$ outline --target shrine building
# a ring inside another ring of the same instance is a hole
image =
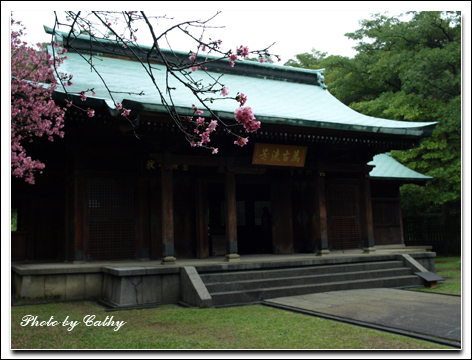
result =
[[[73,74],[73,85],[67,88],[75,104],[96,110],[94,118],[74,107],[68,108],[65,118],[64,137],[50,142],[45,139],[36,140],[27,146],[28,155],[47,164],[42,174],[36,176],[36,184],[31,185],[12,177],[12,207],[18,211],[18,230],[12,233],[12,260],[48,260],[74,262],[129,260],[155,260],[167,264],[178,264],[179,259],[201,259],[223,255],[226,261],[236,262],[246,255],[310,253],[323,257],[334,250],[360,249],[371,254],[378,246],[404,245],[399,187],[406,183],[425,184],[430,178],[408,169],[394,160],[388,153],[392,150],[404,150],[417,147],[423,138],[430,137],[437,123],[396,121],[362,115],[337,100],[323,83],[323,70],[309,70],[240,60],[231,68],[227,59],[208,63],[206,71],[197,71],[191,75],[203,84],[210,83],[224,73],[220,81],[228,88],[232,97],[238,92],[244,93],[262,128],[248,135],[242,127],[231,128],[241,136],[250,138],[245,147],[234,145],[235,138],[218,125],[209,145],[219,148],[217,155],[204,148],[191,146],[164,107],[155,86],[141,63],[125,56],[128,49],[119,49],[106,40],[93,40],[93,66],[107,82],[107,88],[86,61],[70,47],[60,71]],[[168,78],[172,99],[178,114],[192,116],[196,98],[174,78]],[[208,106],[224,121],[233,122],[237,101],[216,100]],[[153,73],[157,84],[165,84],[167,73],[161,57],[153,57]],[[82,35],[71,42],[88,60],[90,53],[90,37]],[[112,90],[115,100],[131,111],[129,118],[135,120],[133,127],[118,111],[107,90]],[[162,50],[170,61],[188,59],[188,53]],[[65,95],[59,86],[53,98],[65,107]],[[79,91],[93,89],[96,95],[81,101]],[[202,108],[205,119],[211,119],[210,113]],[[142,46],[144,59],[149,47]]]

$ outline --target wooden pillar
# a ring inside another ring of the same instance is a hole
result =
[[[325,173],[318,170],[318,172],[315,176],[316,187],[315,196],[315,204],[316,220],[315,233],[317,248],[317,255],[326,255],[330,253],[328,246],[328,226],[327,211],[326,200],[325,177]]]
[[[277,179],[272,185],[271,190],[272,224],[272,236],[273,254],[289,254],[293,253],[293,227],[292,214],[291,191],[289,178]]]
[[[86,252],[85,229],[85,209],[87,198],[86,179],[82,176],[75,177],[74,190],[74,211],[75,219],[74,223],[75,227],[74,244],[74,263],[84,263],[86,260]]]
[[[231,262],[235,262],[240,261],[240,256],[236,253],[238,252],[237,235],[237,222],[236,199],[236,190],[235,175],[234,168],[228,166],[226,170],[225,183],[225,199],[226,229],[226,236],[227,252],[225,261]]]
[[[197,238],[197,258],[209,258],[209,248],[208,225],[208,198],[207,183],[206,179],[198,179],[196,186],[196,216]]]
[[[373,218],[372,213],[372,204],[370,184],[370,178],[367,172],[360,175],[360,195],[362,207],[362,210],[360,218],[361,220],[362,241],[363,249],[365,253],[370,253],[375,251],[374,242]]]
[[[176,263],[174,248],[174,231],[173,208],[173,191],[172,168],[171,164],[168,162],[164,162],[161,167],[161,177],[162,211],[162,243],[163,255],[162,264],[167,265],[172,265]]]
[[[306,250],[311,253],[316,252],[317,246],[316,238],[316,234],[317,218],[316,219],[317,211],[316,200],[317,196],[316,194],[317,190],[316,181],[316,171],[313,171],[314,175],[310,173],[307,177],[307,181],[305,191],[302,195],[304,198],[305,210],[307,213],[307,217],[305,229],[306,233],[305,238],[305,242],[304,246]]]
[[[397,203],[397,208],[399,220],[399,227],[401,242],[402,245],[406,245],[404,243],[404,232],[401,207],[400,190],[398,186],[396,191]]]
[[[137,200],[137,214],[138,212],[137,221],[136,237],[137,239],[137,249],[138,259],[142,261],[150,260],[150,248],[149,250],[150,242],[150,231],[149,216],[150,212],[149,205],[149,178],[138,178]]]

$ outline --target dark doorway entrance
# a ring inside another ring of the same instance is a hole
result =
[[[263,254],[272,253],[272,242],[270,217],[271,211],[270,188],[267,184],[252,183],[248,184],[238,184],[236,189],[237,203],[238,229],[238,246],[240,254]]]
[[[224,191],[224,183],[222,182],[212,182],[208,189],[209,223],[208,221],[209,235],[209,256],[222,256],[226,254],[225,216],[224,204],[225,200]]]
[[[272,242],[270,218],[271,211],[270,188],[268,184],[262,183],[238,183],[236,188],[237,226],[238,254],[267,254],[272,253]],[[221,256],[226,254],[225,206],[224,184],[214,182],[208,189],[209,209],[210,256]]]

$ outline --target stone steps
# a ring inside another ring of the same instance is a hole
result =
[[[217,307],[241,305],[260,302],[267,299],[281,297],[303,295],[313,293],[354,289],[392,287],[397,288],[422,285],[422,281],[418,276],[414,275],[412,270],[404,266],[402,261],[379,261],[381,262],[351,263],[332,265],[310,266],[260,270],[236,271],[230,271],[200,274],[202,280],[211,296],[213,306]]]
[[[206,284],[207,290],[212,294],[221,292],[253,290],[261,288],[278,288],[302,285],[320,284],[325,283],[341,281],[351,281],[361,279],[391,278],[394,277],[411,275],[411,270],[408,268],[403,268],[399,269],[389,269],[335,274],[305,276],[293,277],[286,277],[256,280],[249,280],[229,282],[223,282]]]
[[[403,261],[392,260],[394,261],[362,262],[333,265],[299,266],[286,267],[272,269],[254,270],[226,271],[224,272],[200,273],[202,281],[206,284],[237,281],[248,280],[258,280],[285,277],[292,277],[316,275],[329,275],[341,273],[388,269],[403,267]]]

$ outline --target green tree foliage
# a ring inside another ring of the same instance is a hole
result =
[[[327,52],[322,52],[312,48],[311,53],[305,53],[296,55],[296,60],[290,59],[283,65],[294,67],[311,69],[315,70],[326,69],[324,74],[325,80],[325,84],[330,84],[329,91],[336,97],[337,90],[335,84],[339,76],[344,77],[345,67],[349,67],[350,58],[334,55],[327,56]]]
[[[356,55],[353,59],[337,56],[329,56],[313,49],[311,53],[297,55],[297,60],[290,60],[286,65],[310,68],[326,68],[325,81],[330,92],[345,104],[366,115],[396,120],[422,122],[438,121],[433,135],[423,140],[420,147],[406,151],[393,151],[392,155],[399,161],[412,169],[435,178],[424,187],[406,185],[402,187],[402,205],[406,212],[437,212],[442,208],[447,216],[450,209],[460,211],[461,180],[461,12],[409,12],[410,21],[406,21],[380,14],[373,15],[372,19],[360,21],[361,29],[345,35],[358,42]]]
[[[18,216],[17,209],[13,209],[12,207],[11,212],[11,231],[17,231],[18,229]]]

